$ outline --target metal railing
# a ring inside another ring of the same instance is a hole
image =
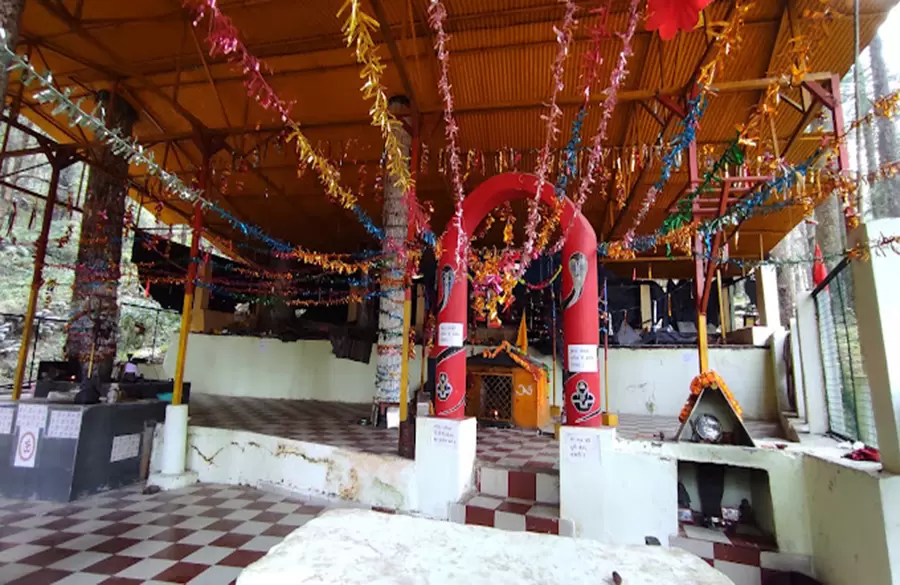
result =
[[[857,324],[852,272],[849,268],[849,259],[844,258],[812,293],[816,304],[826,390],[826,398],[830,429],[832,433],[840,438],[862,442],[870,446],[878,446],[869,383],[864,370]]]
[[[35,315],[23,384],[27,388],[36,381],[40,360],[59,360],[63,358],[65,338],[65,326],[69,321],[63,317],[39,315]],[[17,360],[24,319],[24,314],[0,312],[0,395],[12,393],[15,367]],[[160,332],[160,313],[176,313],[170,310],[129,303],[121,303],[121,305],[153,313],[153,321],[152,332],[146,330],[145,339],[152,340],[150,360],[160,357],[157,350],[169,341],[164,337],[165,329]],[[120,341],[122,338],[122,325],[120,321]]]

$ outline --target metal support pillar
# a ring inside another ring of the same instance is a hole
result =
[[[192,230],[191,251],[185,284],[185,290],[176,366],[172,405],[182,404],[185,360],[186,356],[188,341],[191,325],[194,293],[197,274],[197,264],[199,260],[199,247],[203,226],[202,206],[199,201],[194,204]],[[209,170],[209,157],[205,155],[201,171],[200,182],[200,188],[201,192],[205,189]]]
[[[61,171],[74,162],[70,155],[61,156],[58,152],[48,153],[47,155],[52,167],[52,173],[42,219],[41,230],[36,245],[32,282],[28,300],[16,368],[14,376],[12,397],[14,401],[20,398],[22,392],[25,370],[28,357],[38,297],[43,281],[43,269],[45,262],[47,247],[56,199],[56,195]]]

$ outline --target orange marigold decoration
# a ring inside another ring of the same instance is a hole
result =
[[[719,374],[712,370],[708,370],[695,377],[692,381],[690,387],[690,396],[681,411],[679,417],[679,422],[683,423],[687,420],[691,413],[697,400],[704,390],[717,390],[721,392],[731,405],[739,419],[742,419],[742,409],[741,407]]]
[[[540,380],[542,375],[546,376],[548,373],[544,367],[529,362],[519,348],[504,340],[500,345],[493,348],[486,349],[482,352],[482,356],[487,358],[494,359],[501,352],[505,353],[517,364],[524,369],[529,372],[536,381]]]

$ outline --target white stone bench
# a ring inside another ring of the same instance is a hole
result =
[[[332,510],[293,532],[255,563],[245,569],[237,580],[238,585],[318,584],[322,585],[397,584],[530,585],[602,585],[612,583],[613,570],[622,577],[623,585],[733,585],[730,580],[698,557],[678,549],[649,546],[611,546],[592,541],[537,534],[513,532],[361,510]]]

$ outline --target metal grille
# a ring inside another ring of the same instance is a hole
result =
[[[481,385],[481,408],[480,419],[509,421],[512,417],[512,395],[513,383],[512,376],[506,375],[480,375]]]
[[[819,333],[822,352],[829,423],[831,431],[842,438],[861,441],[872,446],[878,446],[873,414],[870,389],[862,361],[854,300],[852,272],[849,268],[849,262],[845,258],[813,292],[817,309]]]

